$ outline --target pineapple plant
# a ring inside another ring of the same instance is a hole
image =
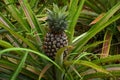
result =
[[[53,10],[49,10],[48,8],[48,13],[46,14],[48,14],[47,18],[46,22],[47,21],[49,29],[48,32],[45,37],[43,46],[44,50],[44,51],[48,57],[51,57],[49,58],[54,59],[57,51],[61,48],[67,46],[68,44],[68,42],[67,37],[65,33],[65,29],[67,28],[67,15],[66,8],[67,8],[66,6],[62,8],[58,8],[58,6],[54,4],[53,5]],[[65,50],[63,56],[64,54],[64,58],[68,52],[69,51]]]

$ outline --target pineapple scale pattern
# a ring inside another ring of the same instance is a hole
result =
[[[56,53],[59,49],[68,45],[67,41],[68,43],[67,38],[67,37],[65,33],[64,32],[61,34],[54,34],[49,32],[49,33],[46,34],[46,36],[44,44],[44,50],[47,55],[48,56],[53,59],[54,59]],[[64,56],[66,56],[67,52],[67,50],[64,51]]]

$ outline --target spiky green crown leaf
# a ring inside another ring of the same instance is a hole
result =
[[[53,5],[53,10],[49,10],[48,8],[48,14],[47,12],[48,15],[47,20],[50,30],[51,31],[55,33],[59,33],[64,31],[67,27],[67,22],[68,24],[67,20],[67,16],[68,14],[66,10],[67,8],[67,6],[66,6],[62,8],[58,8],[58,6],[54,4]]]

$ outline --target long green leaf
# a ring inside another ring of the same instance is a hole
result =
[[[65,50],[67,47],[62,47],[64,48],[59,49],[56,54],[55,58],[55,62],[62,68],[63,68],[63,62],[64,54],[63,54]],[[57,80],[63,80],[63,76],[64,72],[62,72],[59,70],[55,68],[55,69]]]
[[[22,1],[24,0],[19,0],[19,2],[23,10],[28,22],[30,25],[32,29],[36,29],[37,31],[36,30],[35,34],[41,33],[42,35],[42,37],[45,33],[44,29],[40,26],[38,21],[36,17],[35,16],[35,15],[32,10],[30,6],[26,0]],[[42,42],[40,40],[40,38],[38,34],[36,37],[37,40],[35,41],[40,41],[38,43]]]
[[[118,14],[115,16],[112,15],[116,12],[116,11],[120,9],[120,2],[116,4],[113,8],[109,10],[106,14],[98,23],[93,26],[92,27],[89,31],[88,30],[84,36],[82,36],[82,37],[79,41],[79,42],[74,50],[75,52],[80,50],[88,41],[90,39],[99,32],[113,22],[119,19],[120,18],[120,14]],[[110,20],[109,19],[111,16],[112,18]],[[113,16],[114,17],[112,17],[112,16]]]
[[[109,75],[99,72],[94,73],[86,75],[85,75],[83,79],[85,80],[98,78],[107,78],[112,77],[112,80],[116,80],[115,77],[119,77],[120,75],[120,71],[111,71],[110,73],[114,76]]]
[[[30,30],[28,23],[26,21],[23,16],[21,12],[18,12],[20,11],[16,8],[18,7],[12,4],[15,3],[11,0],[4,0],[5,3],[10,5],[7,6],[7,10],[11,13],[12,17],[16,18],[14,19],[16,20],[21,24],[23,29],[29,32]]]
[[[31,52],[47,60],[51,62],[57,67],[58,67],[58,70],[59,68],[62,72],[63,71],[59,65],[58,65],[52,60],[45,55],[39,52],[34,51],[34,50],[23,48],[7,48],[9,49],[5,49],[0,51],[0,55],[6,53],[4,52],[13,51],[24,51]]]
[[[107,58],[102,58],[97,60],[93,60],[92,62],[98,64],[112,62],[110,63],[120,60],[120,55],[112,55],[114,56],[105,57]]]
[[[81,39],[85,37],[84,36],[88,33],[86,32],[77,37],[72,41],[72,45],[74,46],[78,44],[80,40],[83,40]]]
[[[88,50],[86,49],[94,47],[98,46],[98,45],[103,43],[105,41],[98,41],[91,44],[89,44],[85,46],[84,45],[82,49],[84,50]]]
[[[13,46],[9,43],[3,40],[0,40],[0,45],[5,47],[6,48],[12,48]]]
[[[17,66],[17,65],[12,63],[9,61],[4,59],[0,59],[0,67],[2,67],[8,70],[13,71],[14,71],[14,70]],[[36,77],[38,76],[32,72],[28,70],[23,68],[21,73],[35,80],[38,79]],[[7,75],[8,73],[7,74],[4,70],[3,73],[4,71]],[[10,74],[9,76],[11,76]],[[9,79],[10,79],[10,78],[9,77]]]
[[[22,42],[24,42],[32,49],[37,51],[37,50],[34,46],[34,45],[29,42],[29,41],[19,34],[10,28],[8,28],[9,26],[10,25],[6,26],[2,23],[0,23],[0,26],[7,30],[8,31],[14,36],[19,38],[20,39],[24,41]]]
[[[112,63],[113,63],[120,60],[120,55],[114,55],[112,56],[111,56],[99,59],[91,61],[91,62],[96,64],[99,65],[106,63],[112,62],[110,63],[113,65]],[[83,71],[88,69],[89,68],[85,66],[81,66],[83,67],[80,67],[79,71]]]
[[[27,59],[28,52],[26,52],[23,56],[18,66],[10,80],[15,80],[16,79],[18,75],[21,71],[25,63],[26,57]]]
[[[71,66],[70,65],[74,63],[75,64],[79,64],[90,67],[100,72],[106,73],[107,74],[111,74],[109,72],[100,66],[97,65],[93,63],[88,61],[79,60],[77,61],[67,61],[66,60],[65,65]]]
[[[69,20],[73,20],[71,19],[73,18],[75,13],[77,9],[76,6],[77,8],[78,0],[70,0],[69,13],[70,13],[69,16]]]
[[[70,39],[70,45],[72,43],[73,37],[74,36],[74,29],[78,19],[84,3],[85,2],[85,0],[82,0],[79,2],[80,4],[78,5],[78,7],[75,8],[73,6],[76,6],[78,4],[77,0],[74,1],[74,0],[71,1],[71,6],[70,6],[70,10],[72,10],[72,16],[70,15],[70,24],[69,24],[69,27],[68,30],[70,32],[69,39]],[[74,9],[79,8],[77,10]],[[71,9],[71,8],[73,8]],[[75,1],[76,1],[76,2]],[[74,5],[75,4],[75,5]],[[70,14],[71,14],[71,13]]]
[[[0,46],[4,47],[5,49],[8,48],[14,48],[14,46],[10,44],[10,43],[3,40],[0,40]],[[15,52],[19,54],[20,55],[24,55],[20,53],[22,52],[17,52],[17,51]]]

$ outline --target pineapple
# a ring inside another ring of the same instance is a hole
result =
[[[67,27],[67,18],[66,20],[67,16],[66,7],[61,8],[63,9],[58,8],[58,6],[54,4],[53,3],[53,8],[52,12],[51,10],[48,10],[47,23],[48,23],[49,31],[46,35],[44,41],[43,48],[44,46],[44,51],[48,57],[51,57],[49,58],[54,59],[57,51],[61,48],[67,46],[68,44],[67,36],[66,36],[65,32],[64,32]],[[68,52],[66,49],[64,52],[64,58]]]

